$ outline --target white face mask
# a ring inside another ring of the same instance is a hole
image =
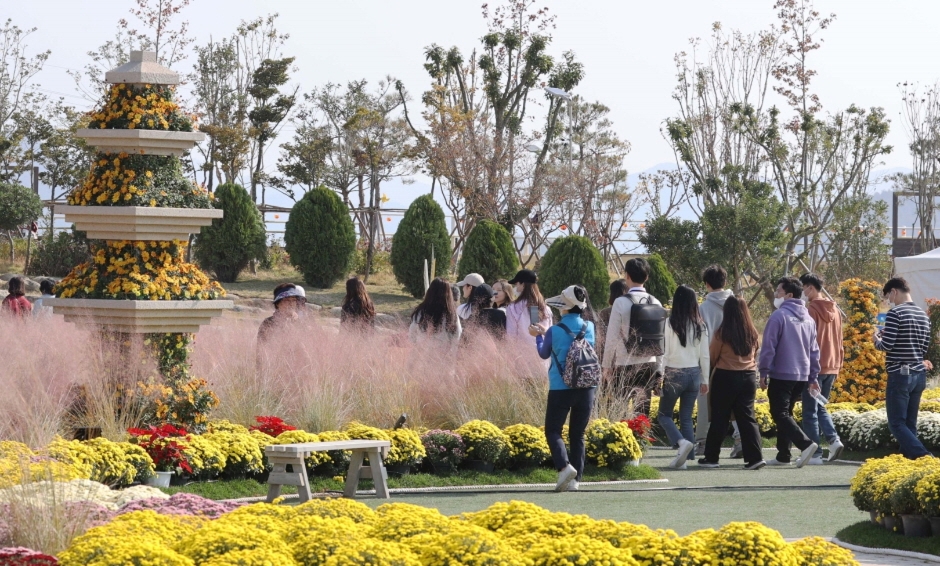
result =
[[[782,298],[775,298],[773,302],[775,309],[779,309],[784,303],[786,299],[781,297]]]
[[[804,292],[801,296],[801,301],[805,302],[803,303],[808,303],[810,299],[809,299],[805,293]]]

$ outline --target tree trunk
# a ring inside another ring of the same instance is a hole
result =
[[[7,237],[9,241],[10,247],[10,251],[9,260],[11,263],[15,262],[15,253],[14,240],[12,235],[12,231],[8,230],[7,233]]]
[[[29,274],[29,267],[31,251],[32,231],[28,229],[26,254],[24,268],[23,273],[25,275]]]
[[[378,200],[379,191],[377,186],[378,182],[373,174],[370,184],[370,222],[368,223],[369,229],[369,244],[367,252],[367,256],[365,272],[363,282],[367,283],[372,267],[375,249],[376,224],[379,219]]]

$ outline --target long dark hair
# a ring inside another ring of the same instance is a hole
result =
[[[728,344],[738,356],[750,356],[758,348],[759,333],[753,323],[746,301],[731,295],[726,301],[723,308],[723,320],[716,333],[720,340]]]
[[[371,319],[375,317],[375,309],[372,301],[368,294],[364,283],[356,277],[352,277],[346,281],[346,294],[341,307],[344,311]]]
[[[449,333],[455,333],[457,329],[457,318],[455,302],[451,290],[450,284],[442,278],[435,278],[430,284],[423,300],[414,310],[411,318],[413,322],[417,322],[422,330],[426,330],[430,327],[436,330],[443,330]]]
[[[703,330],[705,326],[704,321],[700,314],[696,292],[689,286],[681,285],[676,290],[673,297],[672,309],[669,319],[669,324],[679,339],[681,346],[686,348],[688,331],[692,327],[695,341],[701,340]]]
[[[528,306],[537,305],[540,313],[546,308],[545,300],[540,291],[537,283],[529,283],[525,282],[523,285],[523,289],[514,302],[517,303],[525,301]]]
[[[487,286],[479,286],[474,288],[468,301],[471,313],[471,317],[475,317],[479,315],[483,309],[493,308],[493,297],[490,293],[491,289]]]

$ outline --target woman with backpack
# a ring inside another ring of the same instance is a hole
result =
[[[687,459],[694,449],[694,433],[692,414],[698,395],[707,393],[710,362],[709,355],[709,339],[706,325],[699,311],[696,292],[690,287],[683,285],[677,288],[674,294],[671,313],[666,323],[664,345],[664,374],[659,407],[658,422],[663,428],[671,445],[678,446],[677,456],[668,464],[670,468],[685,469]],[[677,428],[673,420],[674,408],[679,401],[680,428]]]
[[[533,307],[538,321],[537,325],[543,329],[542,335],[552,324],[552,313],[539,290],[537,282],[538,278],[535,272],[527,269],[522,269],[508,283],[514,285],[517,297],[506,310],[507,322],[506,327],[508,336],[530,346],[534,350],[536,346],[535,338],[529,333],[529,328],[533,321],[530,311]]]
[[[698,460],[699,467],[717,468],[721,445],[727,433],[731,414],[735,416],[740,431],[746,470],[756,470],[765,466],[761,449],[760,431],[754,416],[754,403],[758,382],[756,354],[759,348],[759,334],[752,321],[746,301],[730,295],[723,306],[723,319],[710,342],[710,360],[712,375],[709,381],[711,420],[706,440],[704,457]]]
[[[373,329],[375,325],[375,309],[363,282],[356,277],[352,277],[346,281],[346,294],[342,303],[340,321],[341,329],[360,331]]]
[[[430,284],[423,300],[413,311],[409,331],[409,338],[413,344],[425,344],[432,340],[451,346],[457,345],[462,333],[461,323],[456,313],[456,306],[451,289],[451,285],[442,278],[435,278]]]
[[[528,329],[533,336],[543,336],[538,352],[541,358],[551,360],[548,373],[549,388],[544,427],[554,466],[558,473],[556,492],[577,490],[583,473],[585,454],[584,434],[593,409],[596,385],[600,378],[600,368],[593,346],[595,342],[594,324],[581,318],[586,314],[591,315],[586,292],[582,286],[573,285],[566,288],[561,294],[546,301],[548,305],[559,309],[561,316],[559,323],[546,329],[537,324],[530,325]],[[564,424],[570,413],[569,434],[570,452],[566,451],[562,433]],[[571,387],[573,376],[582,378],[581,387]],[[591,361],[593,355],[593,367],[588,367]],[[575,356],[568,356],[573,349]],[[578,360],[579,367],[572,366]]]

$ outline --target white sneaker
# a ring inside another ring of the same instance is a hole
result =
[[[743,458],[743,446],[740,441],[737,438],[729,456],[730,459],[738,459]]]
[[[562,492],[567,490],[572,480],[576,480],[577,474],[577,470],[572,466],[569,463],[564,469],[558,472],[558,479],[555,490],[557,492]]]
[[[579,487],[579,482],[576,480],[571,480],[568,486],[567,491],[578,491]]]
[[[679,446],[677,455],[668,465],[669,468],[679,469],[685,464],[690,454],[695,448],[694,444],[682,438],[679,442]]]
[[[704,456],[705,448],[705,441],[697,441],[695,447],[695,452],[694,456],[697,457]]]
[[[766,460],[765,463],[768,466],[780,466],[782,467],[791,465],[791,462],[782,462],[775,458],[773,458]]]
[[[830,443],[829,448],[829,453],[827,461],[832,461],[836,460],[840,456],[844,449],[844,446],[838,438],[834,442]]]
[[[800,457],[798,457],[795,464],[797,468],[802,468],[813,456],[817,450],[818,446],[815,442],[811,442],[811,443],[806,449],[802,451]]]
[[[823,458],[821,457],[811,457],[806,463],[806,465],[823,465],[824,463]]]

